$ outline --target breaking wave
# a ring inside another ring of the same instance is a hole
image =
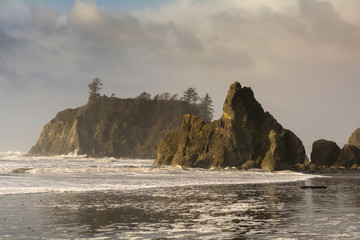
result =
[[[51,157],[29,157],[20,152],[8,152],[4,153],[0,153],[0,195],[7,194],[77,191],[81,192],[88,191],[125,191],[138,189],[171,187],[201,185],[222,185],[268,183],[302,181],[317,176],[286,171],[284,172],[268,172],[259,170],[253,171],[241,171],[229,168],[225,169],[184,169],[178,166],[174,167],[158,167],[153,165],[153,160],[135,159],[97,158],[87,158],[84,156],[77,156],[71,155]]]

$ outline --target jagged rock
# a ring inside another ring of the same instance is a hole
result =
[[[336,161],[338,157],[340,152],[340,148],[338,146],[335,142],[322,139],[315,141],[312,146],[311,159],[311,163],[313,163],[317,165],[318,166],[324,166],[329,167]]]
[[[241,165],[241,169],[247,170],[249,169],[256,168],[256,161],[254,160],[249,160],[247,161],[243,164]]]
[[[359,167],[358,164],[353,164],[350,169],[353,170],[358,170]]]
[[[341,150],[339,155],[336,161],[333,165],[333,166],[338,168],[343,167],[347,169],[351,168],[354,164],[360,165],[360,149],[354,145],[346,144]]]
[[[266,170],[273,170],[292,169],[298,164],[304,163],[305,157],[305,149],[300,139],[292,132],[283,128],[273,117],[270,113],[264,111],[261,105],[257,102],[251,89],[246,87],[242,88],[238,81],[231,85],[223,107],[223,114],[220,119],[209,123],[206,123],[196,116],[189,115],[185,115],[180,128],[176,131],[169,134],[162,139],[159,144],[157,157],[155,161],[155,165],[180,165],[186,167],[219,168],[230,167],[246,167],[251,163],[251,167],[262,168]]]
[[[111,156],[116,157],[143,158],[155,158],[158,143],[163,136],[170,131],[176,129],[181,122],[184,114],[199,112],[194,106],[182,101],[131,99],[122,99],[104,96],[96,101],[90,102],[86,105],[75,109],[70,109],[59,112],[53,120],[45,126],[35,146],[34,145],[27,155],[33,156],[50,155],[57,155],[73,153],[84,154],[95,157]]]
[[[360,148],[360,128],[359,128],[355,130],[352,134],[348,140],[348,144],[353,145],[359,148]]]

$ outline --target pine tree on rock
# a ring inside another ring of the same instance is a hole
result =
[[[189,88],[185,91],[184,92],[184,96],[183,94],[182,100],[183,100],[189,103],[190,104],[196,104],[199,99],[199,97],[198,93],[197,93],[195,88],[191,87]]]
[[[89,85],[88,83],[89,91],[89,100],[95,100],[100,98],[100,94],[101,86],[103,85],[101,80],[100,79],[96,77]]]
[[[211,98],[207,92],[206,94],[200,101],[199,108],[201,116],[200,116],[204,121],[208,122],[212,121],[214,114],[213,104],[212,104],[213,102]]]

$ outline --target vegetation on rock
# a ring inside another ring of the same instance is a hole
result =
[[[95,78],[89,85],[89,100],[87,104],[81,107],[73,109],[69,109],[59,112],[53,120],[45,126],[35,146],[29,151],[29,155],[35,156],[42,155],[57,155],[73,153],[84,154],[95,157],[111,156],[116,157],[143,158],[155,158],[158,144],[161,138],[168,132],[177,128],[180,124],[184,115],[189,114],[200,115],[199,105],[195,104],[189,104],[187,101],[177,100],[177,94],[173,95],[166,93],[158,95],[152,100],[150,93],[144,92],[135,98],[124,99],[112,97],[102,96],[100,94],[102,83],[99,78]]]
[[[190,104],[195,104],[193,105],[197,104],[198,100],[199,100],[199,96],[195,88],[191,87],[189,88],[185,91],[184,92],[182,99],[183,100]]]
[[[100,94],[101,86],[103,85],[101,80],[100,79],[96,77],[88,86],[89,90],[89,101],[94,100],[100,98]]]
[[[207,92],[206,95],[202,98],[201,98],[199,106],[200,116],[204,121],[209,122],[212,120],[214,115],[213,116],[214,111],[213,106],[211,98]]]
[[[198,116],[206,122],[208,122],[212,121],[214,114],[213,116],[214,111],[213,106],[213,102],[209,94],[207,92],[203,98],[200,98],[195,88],[194,87],[190,87],[185,91],[181,100],[188,102],[188,103],[198,107],[199,111],[199,115]]]

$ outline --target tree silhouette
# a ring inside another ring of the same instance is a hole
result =
[[[103,85],[101,80],[100,79],[96,77],[89,85],[88,83],[89,93],[89,100],[92,100],[100,98],[100,94],[101,86]]]
[[[135,98],[137,99],[150,100],[151,98],[151,94],[148,93],[144,91],[145,92],[143,92],[137,97]]]
[[[199,99],[198,93],[197,93],[195,88],[191,87],[189,88],[185,91],[184,92],[184,96],[183,94],[182,100],[183,100],[189,103],[190,104],[196,104]]]
[[[212,121],[214,114],[213,116],[214,111],[212,103],[213,103],[212,99],[211,98],[207,92],[206,95],[200,100],[199,109],[201,117],[204,121],[208,122]]]

